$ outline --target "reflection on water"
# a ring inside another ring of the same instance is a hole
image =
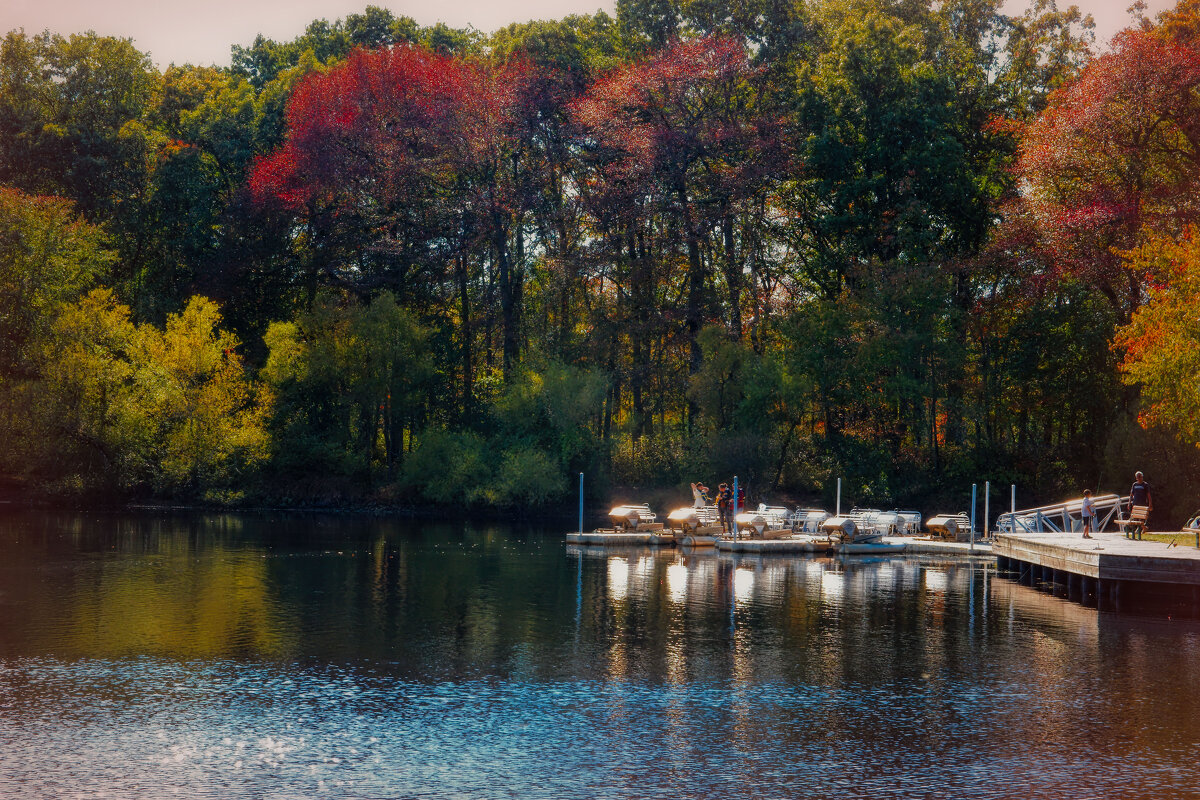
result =
[[[559,533],[527,527],[427,524],[363,518],[232,515],[116,518],[33,515],[0,518],[0,798],[615,797],[1200,797],[1200,706],[1191,689],[1200,679],[1200,623],[1104,614],[997,577],[991,564],[948,560],[737,557],[706,552],[563,548]]]

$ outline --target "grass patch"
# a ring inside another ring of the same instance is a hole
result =
[[[1196,544],[1196,537],[1195,533],[1189,532],[1183,532],[1179,533],[1148,533],[1143,535],[1143,540],[1159,542],[1166,544],[1174,543],[1180,547],[1188,546],[1194,548]]]

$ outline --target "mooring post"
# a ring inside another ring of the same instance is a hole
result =
[[[581,535],[583,532],[583,517],[584,497],[583,493],[584,489],[584,472],[579,472],[579,499],[578,508],[579,530]]]
[[[1014,483],[1011,487],[1011,511],[1012,529],[1011,533],[1016,533],[1015,524],[1016,500],[1016,486]]]
[[[973,555],[974,547],[976,523],[977,484],[972,484],[972,490],[971,513],[970,529],[969,538],[970,536],[969,550]]]
[[[841,485],[841,480],[840,476],[837,480],[837,486],[836,501],[835,516],[839,517],[841,516],[840,511]]]
[[[984,514],[983,527],[984,539],[990,539],[990,481],[985,481]]]
[[[732,525],[733,540],[736,541],[738,537],[737,525],[738,501],[738,478],[735,474],[733,482],[733,502]]]

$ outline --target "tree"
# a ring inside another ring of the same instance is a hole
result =
[[[699,369],[702,356],[699,333],[706,316],[709,270],[702,253],[702,241],[711,227],[720,224],[735,335],[741,337],[741,282],[745,253],[739,259],[733,226],[733,205],[755,196],[780,165],[776,120],[758,110],[760,88],[753,83],[759,72],[750,63],[742,43],[730,38],[709,37],[679,43],[645,60],[617,70],[596,82],[573,108],[573,114],[585,137],[584,146],[592,150],[596,172],[590,200],[597,216],[620,237],[629,237],[635,211],[645,204],[668,207],[681,230],[688,266],[685,322],[692,373]]]
[[[1104,293],[1125,320],[1141,304],[1144,288],[1138,275],[1123,268],[1120,251],[1135,248],[1144,234],[1178,235],[1186,225],[1198,220],[1200,190],[1200,51],[1146,32],[1129,30],[1117,35],[1113,49],[1088,65],[1078,79],[1051,95],[1046,110],[1030,125],[1023,142],[1019,168],[1029,187],[1028,199],[1038,230],[1054,253],[1054,268],[1077,276]]]
[[[269,354],[262,375],[279,396],[274,424],[277,445],[276,462],[286,473],[309,472],[361,478],[369,485],[375,468],[380,465],[389,476],[402,461],[421,422],[425,385],[432,370],[426,346],[428,332],[385,291],[366,305],[329,293],[320,294],[311,310],[288,322],[272,323],[265,336]]]
[[[297,215],[307,226],[311,282],[353,289],[363,295],[387,288],[412,309],[447,302],[447,271],[456,272],[461,325],[469,326],[468,267],[483,252],[499,290],[505,371],[511,371],[518,357],[525,253],[523,212],[529,202],[517,128],[527,71],[523,62],[493,65],[456,59],[418,48],[404,46],[373,52],[355,51],[343,65],[305,78],[288,103],[288,140],[277,152],[257,162],[250,177],[251,190],[261,203],[277,203]],[[470,406],[472,370],[468,334],[461,349],[465,408]]]
[[[1178,242],[1166,237],[1155,237],[1129,253],[1129,267],[1134,274],[1151,278],[1154,282],[1147,301],[1117,333],[1113,346],[1122,354],[1121,375],[1123,382],[1140,387],[1142,409],[1138,418],[1143,427],[1159,427],[1172,431],[1182,440],[1200,447],[1200,321],[1196,313],[1200,298],[1200,239],[1195,228],[1189,228]]]
[[[88,220],[96,222],[114,217],[121,205],[135,198],[143,182],[143,154],[136,141],[121,135],[128,122],[141,120],[150,105],[159,78],[148,56],[135,48],[131,41],[89,33],[64,37],[47,32],[34,37],[11,31],[0,46],[0,83],[5,89],[0,95],[0,181],[34,193],[60,193],[72,199]]]
[[[29,462],[49,481],[62,481],[72,488],[147,489],[163,494],[227,503],[241,497],[249,483],[250,473],[267,455],[266,415],[271,400],[251,382],[237,353],[237,338],[219,330],[220,315],[213,302],[195,297],[179,315],[170,315],[164,328],[132,322],[130,307],[120,304],[110,290],[97,289],[63,311],[43,347],[43,403],[33,410],[28,433],[37,456]]]
[[[114,260],[106,235],[98,228],[85,222],[67,200],[26,195],[16,189],[0,187],[0,385],[9,380],[36,377],[35,347],[47,333],[62,309],[107,276]]]

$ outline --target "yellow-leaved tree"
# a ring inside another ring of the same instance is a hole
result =
[[[1191,228],[1178,240],[1158,236],[1127,255],[1130,268],[1149,277],[1151,285],[1147,302],[1134,313],[1129,324],[1119,329],[1114,344],[1125,354],[1121,366],[1123,381],[1141,386],[1142,410],[1138,418],[1144,427],[1161,427],[1171,430],[1183,440],[1200,445],[1200,233]]]
[[[233,334],[220,330],[221,317],[215,302],[194,296],[182,312],[169,316],[164,327],[132,323],[128,306],[118,303],[110,289],[97,289],[69,308],[59,318],[46,345],[47,425],[76,445],[63,469],[68,472],[73,461],[83,467],[76,479],[81,484],[97,472],[124,488],[146,487],[157,492],[221,502],[235,502],[241,495],[249,471],[265,460],[269,452],[269,436],[265,424],[271,401],[270,393],[249,379],[237,349],[240,343]]]

